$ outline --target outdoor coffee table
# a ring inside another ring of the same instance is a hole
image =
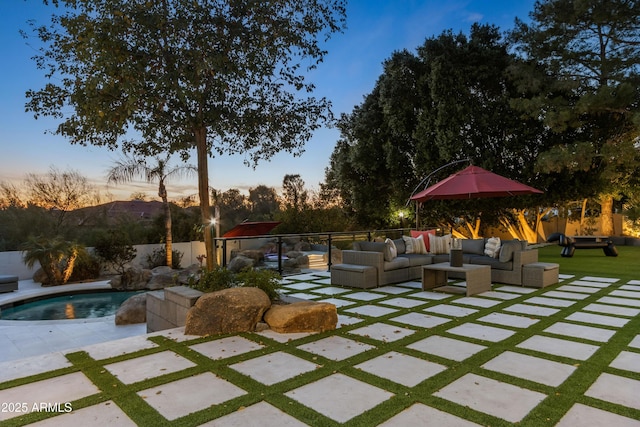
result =
[[[450,293],[464,293],[468,296],[491,290],[491,268],[487,265],[482,265],[464,264],[460,267],[453,267],[447,262],[443,263],[424,265],[422,271],[422,290],[432,290]],[[464,287],[448,285],[448,272],[463,273],[466,283],[466,292]]]

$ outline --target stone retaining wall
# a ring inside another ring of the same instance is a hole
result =
[[[148,292],[146,306],[147,332],[153,332],[179,327],[185,325],[187,312],[195,303],[203,293],[197,290],[184,286],[176,286],[163,289],[158,291]]]

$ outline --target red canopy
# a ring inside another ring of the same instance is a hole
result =
[[[431,200],[462,199],[493,197],[500,197],[530,194],[539,194],[543,192],[532,187],[496,174],[479,167],[472,165],[461,171],[456,173],[420,192],[411,197],[411,199],[420,202]]]
[[[228,238],[229,237],[235,237],[254,236],[265,235],[269,233],[275,227],[281,223],[277,221],[264,221],[262,222],[244,222],[237,225],[233,228],[225,233],[222,237]]]

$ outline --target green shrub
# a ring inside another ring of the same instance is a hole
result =
[[[147,255],[147,267],[150,269],[160,266],[166,265],[166,247],[163,247],[156,249],[150,254]],[[172,250],[172,269],[179,269],[181,266],[181,261],[183,256],[182,252],[176,250]]]
[[[266,269],[254,269],[252,270],[246,270],[241,272],[236,275],[236,279],[240,286],[251,287],[256,287],[264,291],[272,301],[278,299],[278,295],[277,291],[281,286],[280,282],[281,276],[272,270]]]
[[[236,285],[235,277],[233,273],[224,267],[218,267],[210,271],[203,271],[201,274],[200,279],[196,281],[193,277],[189,282],[189,286],[203,292],[212,292],[230,288]]]
[[[28,267],[32,267],[38,262],[46,276],[46,281],[42,284],[53,285],[61,285],[67,283],[71,277],[77,259],[86,253],[86,248],[74,242],[66,241],[60,236],[50,238],[39,236],[41,237],[32,237],[22,245],[21,249],[23,252],[23,260]]]
[[[203,292],[212,292],[235,287],[255,287],[264,291],[272,301],[278,299],[278,295],[277,290],[281,287],[280,280],[281,276],[272,270],[262,269],[258,269],[246,270],[236,274],[223,267],[218,267],[210,271],[203,271],[199,280],[191,279],[188,286]]]
[[[137,251],[131,244],[129,239],[126,234],[118,230],[110,230],[105,232],[96,239],[95,250],[96,255],[100,258],[105,265],[114,269],[120,274],[124,274],[126,265],[134,259]]]

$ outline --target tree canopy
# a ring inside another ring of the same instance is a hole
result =
[[[204,223],[209,217],[208,156],[242,153],[249,165],[283,150],[298,154],[315,129],[332,118],[328,99],[310,96],[315,86],[305,78],[307,71],[316,67],[326,53],[320,44],[333,34],[342,30],[345,22],[345,0],[293,0],[256,2],[252,0],[59,0],[52,3],[62,6],[50,25],[34,28],[44,45],[35,61],[50,79],[45,87],[28,91],[27,110],[38,116],[53,116],[61,121],[55,132],[68,138],[71,143],[100,145],[150,157],[164,152],[181,154],[184,160],[196,151],[201,215]],[[214,257],[208,252],[208,264]]]
[[[384,64],[384,70],[371,93],[348,115],[343,116],[339,122],[341,137],[332,155],[326,182],[338,189],[363,226],[385,227],[397,220],[396,211],[403,207],[418,182],[432,171],[452,161],[468,159],[474,164],[535,186],[547,187],[533,171],[534,160],[547,142],[542,124],[537,120],[523,117],[509,104],[517,89],[508,79],[508,69],[518,59],[508,51],[508,45],[495,26],[473,24],[469,36],[445,31],[439,36],[428,38],[413,54],[407,51],[394,52]],[[458,214],[465,212],[500,211],[501,201],[492,200],[454,205]],[[428,215],[439,220],[447,216],[447,210],[440,209],[441,203],[429,203]],[[447,174],[454,173],[454,169],[442,171]]]
[[[523,90],[531,94],[531,98],[515,100],[514,105],[534,117],[540,117],[549,128],[562,137],[539,157],[537,167],[543,173],[559,173],[580,178],[572,182],[581,197],[599,197],[605,235],[613,234],[612,210],[613,199],[631,195],[631,185],[640,170],[640,154],[637,139],[640,134],[640,40],[640,2],[621,0],[574,1],[570,0],[545,0],[536,2],[530,15],[531,24],[518,20],[511,37],[518,52],[525,59],[515,71]]]

